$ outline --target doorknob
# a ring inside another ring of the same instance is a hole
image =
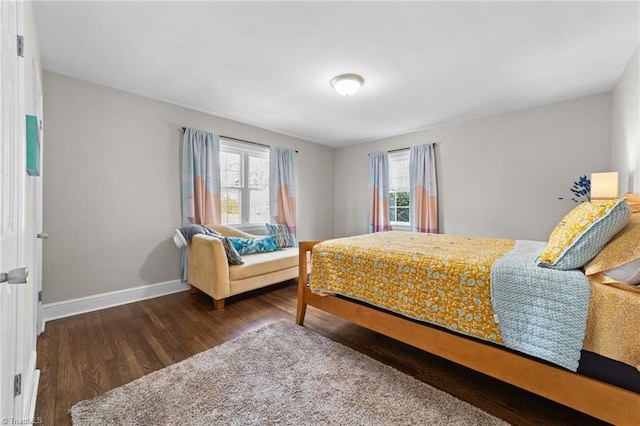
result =
[[[48,239],[48,234],[46,233],[39,233],[35,236],[39,239],[43,239],[44,240]]]
[[[23,284],[27,283],[28,270],[27,266],[22,268],[18,268],[12,270],[7,273],[0,273],[0,283],[4,282],[8,282],[10,284]]]

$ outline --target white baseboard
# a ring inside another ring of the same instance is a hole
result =
[[[190,289],[189,285],[177,280],[147,285],[74,299],[42,305],[44,322],[75,315],[130,303],[183,291]]]

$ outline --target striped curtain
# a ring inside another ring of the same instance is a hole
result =
[[[185,128],[182,147],[182,205],[183,225],[194,224],[221,224],[221,195],[220,146],[218,136],[208,132]],[[182,260],[182,281],[187,282],[186,249],[183,249]]]
[[[410,227],[411,231],[434,233],[438,232],[438,212],[437,189],[435,159],[435,144],[424,144],[410,147]]]
[[[370,154],[369,181],[368,185],[369,193],[369,224],[368,229],[369,233],[390,230],[389,201],[389,164],[387,152],[374,152]]]
[[[273,222],[279,224],[287,224],[291,234],[296,236],[296,190],[295,167],[295,151],[290,149],[275,147],[271,147],[270,152],[270,175],[269,184],[270,206],[271,217]]]

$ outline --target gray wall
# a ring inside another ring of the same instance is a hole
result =
[[[640,58],[639,49],[637,47],[613,92],[612,99],[612,133],[611,137],[612,147],[612,156],[611,171],[619,171],[620,193],[629,192],[640,193],[640,110],[639,106],[640,96],[640,86],[639,82],[640,72]]]
[[[245,139],[298,149],[298,210],[300,239],[319,239],[366,233],[368,153],[377,150],[391,150],[421,143],[437,142],[441,232],[478,236],[546,240],[557,221],[575,205],[557,197],[570,197],[569,187],[580,175],[609,170],[612,164],[612,101],[611,92],[482,119],[440,127],[333,150],[323,146],[170,104],[130,94],[46,71],[44,75],[46,148],[45,152],[44,229],[51,235],[45,245],[43,288],[45,304],[54,302],[179,279],[179,252],[170,239],[172,230],[180,225],[180,179],[179,175],[180,127],[187,126]]]
[[[557,197],[570,196],[569,188],[580,175],[609,170],[611,162],[611,97],[610,92],[510,113],[489,118],[440,127],[338,149],[335,155],[335,176],[336,236],[345,236],[365,233],[367,225],[367,196],[368,152],[403,148],[422,143],[437,142],[437,171],[439,182],[440,232],[465,235],[537,240],[547,240],[549,234],[557,223],[575,204]]]
[[[44,185],[44,228],[50,236],[45,245],[43,264],[43,290],[44,304],[178,279],[180,253],[171,240],[173,230],[181,225],[179,161],[182,125],[239,138],[298,150],[298,230],[300,239],[321,239],[333,237],[334,225],[333,170],[334,152],[331,148],[180,107],[49,72],[44,72],[44,85],[46,149],[44,155],[46,174]]]

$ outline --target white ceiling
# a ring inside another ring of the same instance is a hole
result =
[[[37,2],[33,5],[43,65],[45,69],[268,129],[336,147],[611,90],[640,41],[638,2],[203,2],[146,2]],[[337,95],[328,84],[332,77],[344,73],[359,73],[366,81],[358,95],[348,98]]]

